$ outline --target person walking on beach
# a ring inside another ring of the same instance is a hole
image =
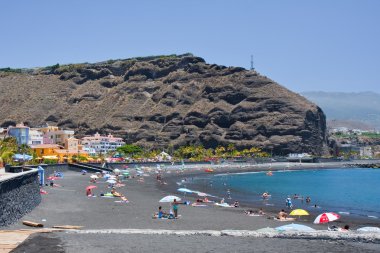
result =
[[[174,213],[174,217],[177,218],[178,218],[178,202],[176,200],[175,198],[172,204],[173,211]]]

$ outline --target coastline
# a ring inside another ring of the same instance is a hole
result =
[[[158,189],[169,194],[179,195],[177,189],[181,187],[177,183],[183,180],[188,180],[192,178],[203,177],[208,177],[214,175],[223,175],[251,173],[257,173],[271,171],[289,171],[314,169],[318,170],[331,169],[348,169],[352,168],[350,163],[344,162],[334,162],[330,163],[269,163],[250,165],[245,164],[238,166],[236,164],[232,165],[216,166],[201,164],[190,168],[186,168],[179,173],[164,173],[164,179],[167,183],[167,185],[156,184]],[[354,229],[366,226],[380,226],[380,219],[372,218],[364,216],[353,215],[341,214],[341,218],[333,223],[334,224],[342,227],[347,224]],[[240,206],[239,208],[232,208],[235,210],[252,210],[257,211],[262,207],[266,214],[263,218],[267,218],[266,219],[275,217],[281,209],[285,209],[285,204],[283,207],[273,206],[267,206],[239,200]],[[301,220],[296,222],[313,227],[317,229],[321,229],[321,225],[317,225],[313,224],[314,218],[322,212],[317,209],[308,209],[310,216],[303,216]],[[211,190],[200,184],[193,184],[194,188],[188,187],[192,190],[204,192],[214,196],[214,198],[209,198],[216,201],[220,200],[222,195],[220,192]],[[193,194],[187,194],[185,199],[194,202],[197,198],[201,198]],[[213,173],[205,172],[204,169],[210,167],[214,169]],[[233,204],[234,200],[235,199],[227,200],[228,204]],[[224,209],[229,211],[232,209]]]
[[[288,233],[264,233],[255,231],[267,227],[273,228],[292,223],[278,221],[264,217],[251,217],[244,214],[245,207],[237,208],[223,208],[212,205],[205,207],[194,207],[186,205],[179,205],[180,218],[175,220],[159,219],[152,219],[152,214],[157,211],[158,206],[162,206],[164,211],[168,211],[170,204],[157,202],[169,193],[174,193],[179,196],[176,183],[180,178],[204,174],[203,169],[208,166],[202,166],[198,169],[190,169],[180,173],[172,172],[164,175],[164,180],[169,183],[163,186],[158,183],[153,168],[146,176],[127,179],[123,182],[125,186],[116,189],[128,198],[129,203],[120,203],[114,198],[101,198],[99,194],[111,191],[103,179],[99,179],[94,190],[96,197],[87,197],[84,190],[90,183],[90,174],[82,176],[80,172],[66,171],[63,178],[56,181],[62,187],[44,187],[48,194],[42,196],[43,200],[39,206],[25,216],[15,224],[4,228],[4,230],[19,230],[28,228],[21,224],[23,219],[43,223],[46,229],[56,225],[76,225],[84,227],[77,231],[69,231],[45,233],[39,233],[24,242],[16,252],[21,252],[39,245],[44,246],[44,250],[34,252],[56,252],[58,245],[68,252],[110,252],[116,245],[120,248],[129,248],[135,252],[143,244],[145,251],[151,252],[158,249],[165,251],[170,243],[177,249],[183,251],[184,242],[187,246],[184,252],[204,252],[215,245],[219,245],[218,252],[252,252],[252,246],[259,252],[267,252],[269,244],[273,246],[273,252],[280,252],[285,246],[295,252],[301,248],[311,248],[318,253],[322,247],[331,252],[342,252],[342,241],[347,242],[346,252],[358,252],[362,251],[371,252],[367,249],[379,250],[380,246],[378,234],[360,234],[355,231],[348,233],[326,231],[327,225],[318,225],[301,222],[318,230],[312,234]],[[50,244],[54,249],[48,251],[45,244]],[[231,168],[224,168],[215,172],[226,172]],[[153,245],[145,243],[148,239]]]

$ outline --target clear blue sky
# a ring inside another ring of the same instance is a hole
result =
[[[250,64],[250,54],[254,55],[255,69],[295,92],[316,90],[327,91],[374,91],[380,93],[380,0],[317,0],[313,1],[295,0],[228,1],[196,0],[187,1],[175,0],[130,1],[70,0],[61,1],[45,0],[34,1],[4,0],[0,6],[0,67],[34,67],[68,63],[93,62],[119,58],[191,52],[211,63],[249,68]]]

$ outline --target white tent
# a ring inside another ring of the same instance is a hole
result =
[[[172,160],[172,157],[167,153],[163,151],[158,155],[155,157],[160,161],[168,161]]]

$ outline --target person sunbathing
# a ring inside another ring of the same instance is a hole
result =
[[[127,198],[123,195],[122,195],[120,199],[121,199],[121,201],[128,203],[129,202]]]
[[[277,218],[277,219],[282,220],[286,220],[287,218],[287,214],[283,209],[278,213]]]
[[[261,207],[258,212],[258,214],[263,215],[265,215],[266,214]]]
[[[114,188],[111,190],[112,195],[115,197],[119,197],[123,196],[121,193],[117,192],[116,191]]]

